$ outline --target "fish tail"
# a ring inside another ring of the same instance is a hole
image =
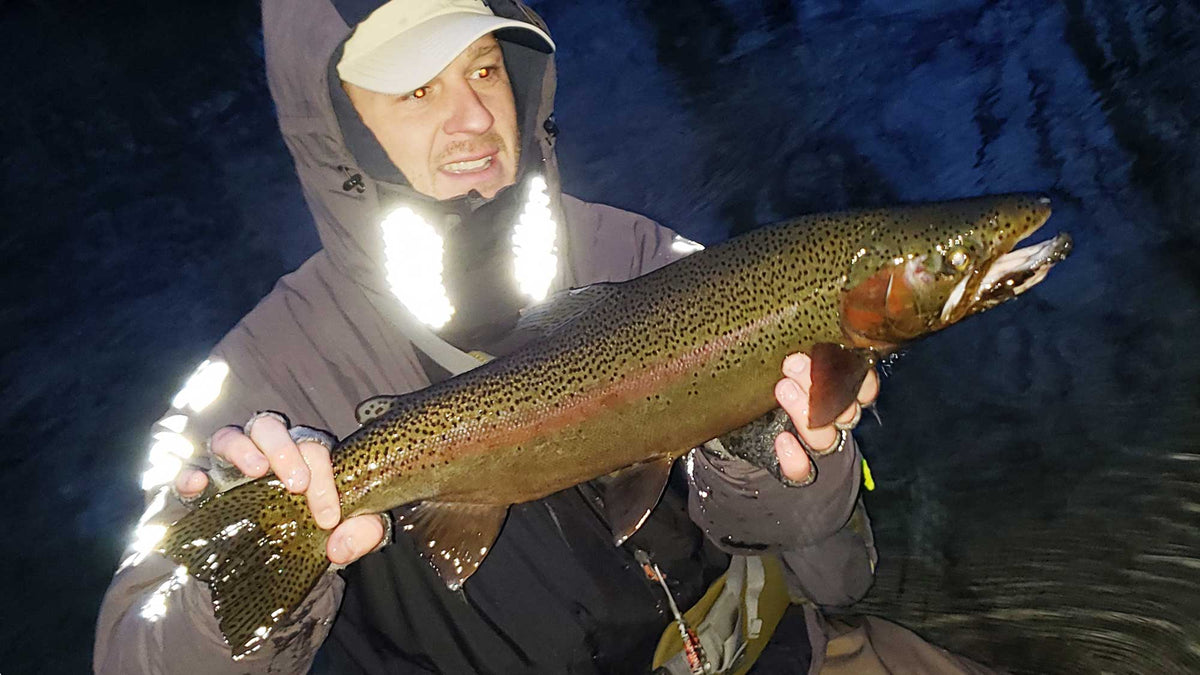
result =
[[[211,497],[171,526],[157,549],[182,566],[193,576],[209,584],[218,622],[236,660],[258,649],[278,622],[296,610],[329,566],[325,551],[329,532],[316,526],[304,494],[291,494],[278,479],[270,478],[251,482]]]

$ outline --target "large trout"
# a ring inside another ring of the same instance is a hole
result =
[[[630,281],[572,291],[533,311],[525,323],[542,335],[512,355],[409,395],[376,397],[359,405],[360,429],[339,442],[332,455],[343,518],[407,506],[396,524],[410,534],[450,588],[457,588],[477,569],[497,537],[509,507],[624,469],[615,480],[633,488],[608,492],[625,502],[611,521],[617,541],[623,541],[657,500],[672,461],[696,445],[745,425],[776,407],[773,392],[784,356],[800,350],[813,356],[812,426],[828,425],[851,402],[874,361],[905,343],[1010,299],[1036,284],[1072,247],[1067,234],[1014,252],[1014,245],[1039,228],[1050,214],[1049,199],[1034,195],[1004,195],[943,203],[812,215],[748,233]],[[325,552],[328,532],[315,525],[302,494],[292,494],[270,475],[208,499],[170,528],[158,549],[210,585],[219,625],[237,658],[257,649],[279,620],[296,609],[329,565]]]

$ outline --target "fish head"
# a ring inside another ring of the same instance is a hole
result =
[[[969,199],[866,213],[858,228],[864,237],[851,257],[841,296],[841,327],[854,346],[887,349],[935,331],[1016,297],[1041,281],[1053,265],[1066,258],[1072,247],[1071,237],[1064,233],[1038,244],[1017,248],[1017,244],[1037,231],[1051,215],[1050,200],[1042,195],[1014,194]]]

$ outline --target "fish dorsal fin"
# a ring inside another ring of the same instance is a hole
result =
[[[556,293],[540,303],[525,309],[517,325],[518,330],[530,331],[539,335],[545,335],[553,332],[559,328],[591,310],[595,305],[613,294],[620,284],[603,282]]]
[[[367,399],[358,404],[355,410],[355,417],[360,426],[379,417],[393,408],[398,400],[403,397],[397,395],[379,395]]]
[[[873,353],[865,349],[853,349],[830,343],[817,343],[811,350],[812,364],[811,368],[812,386],[810,394],[809,423],[812,428],[819,428],[830,424],[855,401],[862,383],[875,361]]]
[[[392,409],[403,396],[399,395],[378,395],[367,399],[358,404],[355,411],[355,418],[360,426],[379,417]],[[481,365],[489,362],[495,358],[486,352],[475,350],[466,353]]]
[[[419,552],[438,572],[442,579],[451,590],[458,590],[469,576],[475,572],[491,548],[505,519],[508,509],[505,505],[438,502],[426,501],[395,511],[397,527],[411,535]]]
[[[662,458],[633,465],[610,474],[594,481],[601,498],[605,517],[613,533],[615,545],[620,546],[639,529],[659,501],[668,479],[673,462],[671,458]]]

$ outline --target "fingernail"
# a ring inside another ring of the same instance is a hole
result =
[[[789,380],[782,380],[779,389],[780,398],[786,401],[791,402],[798,400],[800,396],[800,389],[795,383]]]
[[[790,375],[797,375],[801,373],[806,369],[808,360],[803,354],[798,353],[787,356],[783,363],[783,370]]]
[[[208,439],[210,443],[214,442],[218,442],[228,436],[242,433],[240,428],[227,426],[217,429]]]
[[[780,453],[786,457],[790,458],[795,456],[795,454],[799,448],[798,444],[789,434],[780,434],[777,438],[777,446]]]
[[[793,436],[780,434],[776,447],[779,463],[779,469],[783,477],[797,486],[805,486],[811,483],[815,476],[815,466],[805,454],[798,441]],[[794,475],[801,470],[805,472],[800,476]]]
[[[341,564],[346,558],[344,541],[342,537],[335,537],[330,539],[328,550],[330,560],[336,563]]]
[[[197,485],[198,477],[197,479],[198,472],[193,472],[185,470],[186,473],[177,477],[175,481],[175,486],[181,497],[190,498],[200,491],[201,487]]]

